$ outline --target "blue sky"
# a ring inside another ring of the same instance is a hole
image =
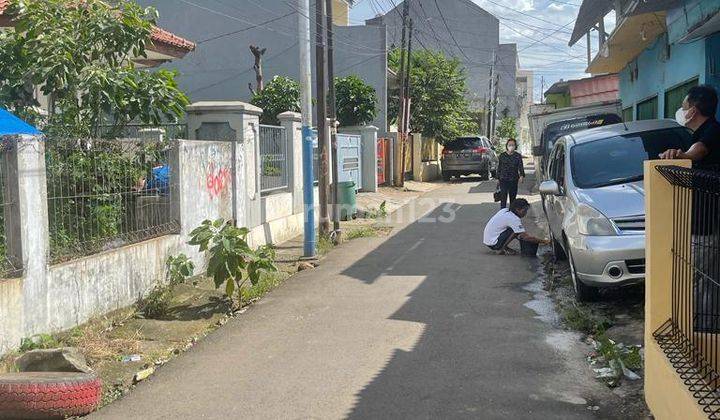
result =
[[[471,0],[500,19],[500,32],[501,42],[518,44],[521,68],[535,71],[535,100],[540,101],[541,78],[544,78],[546,88],[561,78],[565,80],[587,76],[584,72],[587,63],[585,42],[584,38],[571,48],[567,46],[581,0]],[[362,24],[364,20],[375,16],[378,11],[387,12],[395,4],[399,4],[401,0],[358,0],[351,11],[350,19],[353,24]],[[591,43],[593,47],[593,54],[598,50],[596,37]],[[612,28],[611,15],[606,23],[608,33]]]

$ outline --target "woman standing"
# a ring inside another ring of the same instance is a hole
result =
[[[524,179],[525,175],[522,157],[516,150],[517,146],[516,140],[511,138],[506,143],[506,152],[499,154],[498,175],[499,185],[501,193],[501,208],[506,208],[508,203],[508,196],[511,203],[516,199],[518,188],[518,183]]]

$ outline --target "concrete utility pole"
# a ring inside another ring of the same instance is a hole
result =
[[[317,96],[316,100],[317,108],[317,127],[319,144],[320,166],[318,181],[320,216],[319,231],[321,235],[329,234],[328,201],[329,192],[328,161],[327,108],[326,101],[327,97],[325,67],[326,64],[324,27],[323,24],[326,16],[325,7],[325,2],[321,0],[316,0],[315,20],[316,26],[316,86]]]
[[[544,82],[544,76],[541,76],[541,104],[545,104],[544,87],[545,83]]]
[[[333,20],[333,0],[326,0],[327,18],[326,30],[327,32],[327,54],[328,82],[329,117],[331,124],[331,135],[332,177],[333,181],[331,190],[332,194],[332,215],[334,239],[337,243],[340,241],[341,230],[340,225],[340,213],[338,191],[338,164],[337,141],[337,125],[335,85],[334,64]]]
[[[310,11],[309,0],[298,0],[298,8],[300,68],[302,128],[303,187],[304,221],[304,235],[303,256],[307,258],[316,257],[316,244],[314,198],[313,148],[315,141],[312,126],[312,89],[311,66],[311,40],[309,15]]]
[[[500,74],[498,73],[495,77],[494,87],[493,92],[494,97],[493,97],[492,120],[492,129],[491,134],[494,135],[495,133],[497,116],[498,96],[499,86]],[[493,139],[490,136],[489,139]]]
[[[493,109],[494,107],[492,102],[493,98],[493,87],[495,76],[496,53],[493,49],[492,57],[492,61],[490,70],[489,87],[489,94],[486,121],[487,119],[486,135],[488,139],[492,139],[492,123]]]
[[[406,50],[405,52],[408,19],[409,11],[409,0],[403,1],[402,26],[402,30],[400,52],[400,70],[397,76],[400,78],[399,104],[398,125],[398,143],[394,151],[395,159],[394,172],[395,170],[394,185],[401,188],[404,184],[404,161],[402,152],[404,147],[405,108],[405,66]]]
[[[409,24],[408,49],[403,91],[405,100],[403,108],[404,112],[403,121],[404,125],[402,129],[403,134],[402,149],[402,172],[403,174],[401,186],[404,186],[404,174],[407,170],[406,166],[407,160],[407,152],[409,140],[410,126],[410,109],[411,105],[410,90],[410,75],[412,54],[413,19],[409,17]],[[410,0],[406,0],[407,3]]]

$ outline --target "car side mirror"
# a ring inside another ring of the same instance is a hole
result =
[[[539,192],[544,195],[561,195],[560,187],[556,181],[552,180],[548,180],[542,182],[539,187]]]

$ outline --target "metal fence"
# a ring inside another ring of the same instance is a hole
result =
[[[276,191],[287,189],[289,185],[288,145],[288,141],[285,129],[283,127],[260,125],[259,130],[259,141],[261,185],[261,194],[267,194]]]
[[[682,380],[711,419],[720,419],[720,200],[720,172],[703,171],[671,166],[661,166],[657,169],[673,187],[673,214],[671,318],[653,333],[655,338]]]
[[[99,127],[98,137],[106,139],[139,139],[148,141],[159,141],[179,139],[187,139],[187,125],[183,123],[166,123],[158,125],[136,124],[130,124],[119,127],[111,125],[103,125]]]
[[[179,231],[179,223],[173,208],[173,198],[177,186],[170,162],[171,148],[176,146],[175,142],[160,142],[129,140],[84,140],[48,139],[46,146],[46,161],[51,262],[56,263]]]
[[[12,192],[13,186],[10,181],[13,177],[9,175],[10,168],[15,166],[10,164],[14,149],[18,144],[8,137],[0,141],[0,245],[0,277],[4,278],[20,276],[21,272],[21,257],[19,254],[19,249],[13,250],[12,247],[14,241],[16,246],[19,240],[17,229],[17,220],[13,218],[13,214],[17,214],[16,197]]]

